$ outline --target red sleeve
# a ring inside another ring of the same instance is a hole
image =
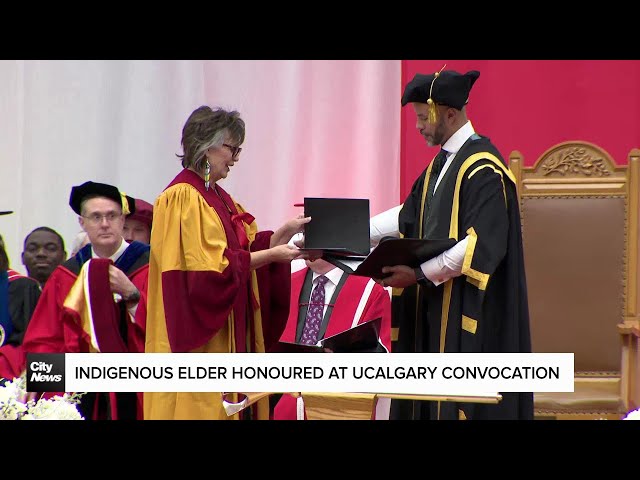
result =
[[[297,420],[297,398],[289,394],[284,393],[278,401],[274,408],[272,420]]]
[[[20,376],[26,367],[26,360],[24,351],[21,346],[17,346],[9,344],[0,347],[0,378],[12,380]]]
[[[147,308],[148,274],[149,268],[147,264],[132,274],[130,279],[140,293],[140,298],[136,310],[133,324],[129,330],[128,339],[128,346],[131,353],[145,353],[145,337]]]
[[[289,315],[291,283],[291,263],[271,263],[256,270],[260,300],[265,351],[269,351],[279,340],[285,328]],[[273,231],[264,231],[257,234],[255,239],[251,246],[251,251],[258,251],[268,249]]]
[[[46,283],[26,330],[22,345],[20,347],[6,346],[0,348],[0,375],[4,378],[19,376],[26,368],[26,352],[47,353],[61,353],[66,351],[65,344],[64,324],[62,303],[75,277],[65,267],[58,267],[52,274]]]
[[[240,288],[247,285],[250,263],[250,253],[246,251],[226,249],[224,254],[230,263],[222,273],[211,271],[191,271],[173,270],[162,272],[162,289],[168,338],[173,352],[188,352],[201,346],[212,338],[226,323],[231,310],[235,303]]]
[[[22,346],[25,352],[51,353],[60,353],[65,352],[64,310],[63,305],[64,300],[74,282],[77,277],[63,267],[58,267],[47,281],[27,329],[25,335]]]
[[[362,316],[360,322],[361,323],[380,317],[382,318],[380,336],[380,340],[385,347],[391,352],[391,301],[388,291],[380,285],[376,284],[373,289]]]

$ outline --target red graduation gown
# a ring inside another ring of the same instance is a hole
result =
[[[127,322],[127,342],[103,336],[93,341],[89,330],[83,320],[83,312],[79,311],[83,302],[82,281],[80,266],[74,257],[56,268],[46,283],[25,334],[22,345],[18,347],[8,346],[0,348],[0,377],[11,378],[21,375],[26,368],[26,353],[80,353],[124,351],[143,354],[145,338],[146,299],[148,268],[148,254],[144,254],[126,274],[142,295],[136,311],[135,318]],[[113,297],[109,293],[101,306],[96,305],[96,310],[113,307]],[[141,407],[142,395],[138,397],[138,418],[142,418],[142,411]],[[97,350],[96,343],[102,347]],[[124,344],[114,348],[117,343]]]
[[[324,337],[328,337],[344,331],[354,326],[382,316],[380,342],[391,352],[391,303],[388,291],[368,278],[350,275],[345,282],[335,302],[332,314],[329,319]],[[297,399],[290,395],[284,394],[275,406],[273,420],[297,420],[296,407]],[[292,307],[307,300],[300,299],[301,291],[309,268],[305,268],[292,274],[291,283],[291,303]],[[280,340],[287,342],[295,342],[298,319],[298,308],[291,308],[286,326]],[[359,318],[354,325],[354,319],[362,302],[365,302]]]
[[[222,353],[265,352],[281,336],[289,311],[290,264],[286,263],[271,263],[255,270],[250,269],[251,252],[268,249],[273,231],[259,231],[255,219],[225,191],[216,184],[205,190],[203,180],[194,172],[184,168],[156,200],[154,207],[154,225],[151,237],[151,255],[149,271],[149,311],[146,335],[146,353]],[[168,419],[185,420],[240,419],[241,415],[227,416],[223,407],[222,392],[146,392],[144,401],[145,419],[155,420]],[[257,419],[269,419],[269,404],[266,398],[257,402],[250,412]]]

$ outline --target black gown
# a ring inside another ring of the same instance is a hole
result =
[[[442,179],[429,207],[424,205],[424,189],[430,173],[430,167],[417,179],[399,214],[399,231],[405,238],[453,238],[461,240],[470,235],[461,275],[438,286],[413,286],[405,289],[400,296],[394,296],[394,312],[400,332],[395,352],[456,353],[526,353],[531,352],[531,344],[519,207],[514,178],[500,154],[488,138],[474,134],[460,149]],[[501,393],[502,399],[498,404],[410,401],[392,401],[391,419],[533,419],[533,393]]]
[[[41,293],[41,289],[39,283],[34,279],[19,274],[12,270],[8,270],[8,298],[4,300],[8,301],[8,311],[10,320],[12,325],[12,329],[4,343],[10,345],[19,346],[22,342],[27,326],[35,309],[37,303]]]

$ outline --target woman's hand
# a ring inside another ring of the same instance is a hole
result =
[[[271,262],[286,263],[290,262],[295,259],[299,258],[306,259],[307,255],[307,252],[301,251],[297,247],[285,244],[276,246],[270,249]]]
[[[251,252],[250,269],[253,270],[260,268],[271,263],[288,263],[295,259],[310,260],[312,261],[321,256],[322,252],[320,251],[304,251],[292,245],[285,244],[283,245],[279,245],[268,249],[255,252]]]
[[[305,217],[301,214],[295,218],[288,221],[282,226],[271,236],[270,247],[274,247],[287,244],[295,234],[304,232],[304,225],[311,221],[311,217]]]

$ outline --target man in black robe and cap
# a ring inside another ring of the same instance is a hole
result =
[[[382,280],[383,285],[404,289],[400,297],[395,298],[394,315],[398,315],[398,342],[394,352],[443,353],[531,353],[530,329],[519,210],[515,179],[500,153],[487,137],[476,134],[466,115],[466,108],[471,88],[479,76],[477,70],[461,74],[454,71],[442,70],[430,75],[417,74],[407,85],[402,96],[402,107],[411,104],[417,115],[416,127],[430,146],[441,145],[441,151],[415,182],[400,211],[396,207],[372,222],[372,232],[376,220],[382,225],[385,234],[398,234],[406,238],[442,239],[453,238],[458,241],[452,248],[414,268],[404,265],[385,267],[383,271],[390,275]],[[412,401],[392,401],[391,419],[533,419],[533,393],[501,392],[502,400],[496,404]]]

